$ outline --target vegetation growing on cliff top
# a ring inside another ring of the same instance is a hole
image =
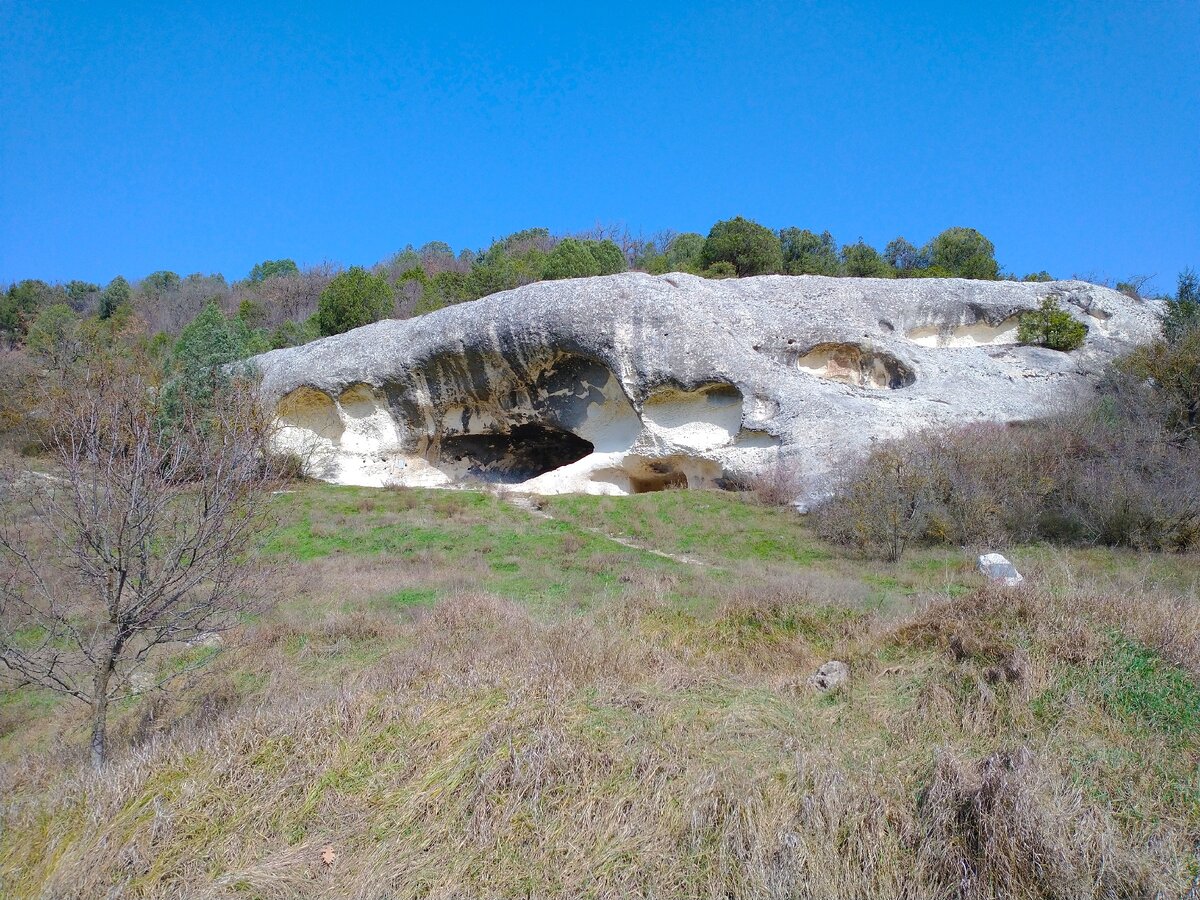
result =
[[[256,332],[255,344],[269,348],[290,346],[385,317],[408,317],[541,280],[601,275],[630,270],[661,274],[677,270],[714,278],[778,273],[855,277],[909,278],[916,277],[1013,278],[1001,271],[992,242],[974,229],[957,227],[944,230],[920,248],[901,236],[889,242],[882,253],[861,239],[839,247],[831,234],[790,227],[774,230],[740,216],[716,223],[707,235],[664,231],[648,238],[620,229],[598,229],[581,235],[554,236],[545,228],[528,228],[493,242],[486,249],[454,251],[448,244],[435,240],[415,249],[412,245],[366,269],[355,266],[346,271],[331,263],[301,268],[291,259],[266,260],[255,265],[244,280],[229,282],[221,274],[155,272],[132,284],[119,274],[105,287],[80,281],[57,285],[33,279],[16,282],[0,294],[0,343],[21,346],[38,317],[49,308],[65,304],[75,316],[138,321],[149,334],[176,335],[211,302]],[[1047,272],[1025,276],[1032,280],[1049,280]],[[1141,279],[1131,278],[1125,286],[1133,292]]]

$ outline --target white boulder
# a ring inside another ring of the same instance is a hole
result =
[[[1011,561],[1001,554],[997,553],[988,553],[978,557],[977,564],[979,571],[991,581],[1012,587],[1022,583],[1024,578]]]

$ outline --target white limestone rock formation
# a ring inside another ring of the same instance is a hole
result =
[[[662,276],[628,274],[538,283],[409,320],[381,322],[333,337],[255,357],[265,398],[277,408],[280,446],[300,451],[317,477],[350,484],[452,485],[482,479],[537,493],[579,492],[625,494],[678,486],[729,486],[761,471],[782,455],[799,469],[812,496],[872,441],[931,426],[1028,419],[1048,413],[1074,393],[1088,388],[1111,359],[1157,333],[1155,307],[1085,282],[1016,283],[939,279],[893,280],[784,275],[714,281],[679,273]],[[1016,344],[1016,320],[1051,295],[1089,328],[1083,347],[1068,353]]]

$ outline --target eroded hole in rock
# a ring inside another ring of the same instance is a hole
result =
[[[643,477],[630,477],[630,493],[639,494],[672,489],[685,489],[689,486],[687,476],[681,472],[669,472],[661,475],[647,475]]]
[[[316,438],[330,442],[337,442],[342,436],[343,426],[332,398],[324,392],[308,387],[300,387],[281,399],[277,407],[277,417],[282,428],[294,430],[300,436]]]
[[[1001,345],[1009,345],[1018,343],[1019,315],[1012,315],[996,323],[992,323],[985,320],[956,324],[930,324],[908,330],[905,335],[910,341],[921,346],[936,348],[954,348]]]
[[[370,454],[389,453],[396,450],[400,443],[400,433],[382,392],[366,384],[359,383],[346,388],[338,397],[338,404],[343,414],[342,421],[343,433],[341,439],[342,449],[355,453]]]
[[[339,475],[336,453],[345,430],[334,399],[322,391],[306,386],[292,391],[280,400],[277,406],[277,421],[279,426],[274,441],[277,450],[295,454],[299,457],[306,473],[314,477],[333,478]]]
[[[642,427],[640,421],[620,383],[603,363],[573,353],[548,350],[510,358],[478,351],[441,355],[429,361],[418,390],[397,391],[390,399],[399,417],[408,423],[420,423],[426,447],[457,436],[506,434],[526,423],[537,423],[571,433],[593,444],[598,451],[605,452],[628,448]]]
[[[743,406],[743,395],[735,386],[723,383],[715,383],[692,389],[673,387],[662,388],[648,397],[643,406],[642,418],[646,426],[665,439],[701,450],[712,449],[730,444],[741,427]]]
[[[797,358],[796,363],[801,370],[823,378],[855,386],[880,389],[897,389],[909,386],[915,382],[915,375],[909,367],[890,353],[866,349],[856,344],[846,343],[827,343],[814,346],[806,353]]]
[[[605,472],[606,480],[619,486],[625,493],[636,494],[675,489],[698,488],[720,488],[724,477],[724,472],[719,464],[711,460],[677,454],[659,458],[629,456],[624,460],[620,469]]]
[[[520,483],[577,461],[593,452],[594,444],[568,431],[543,424],[529,423],[515,426],[505,432],[448,436],[441,440],[439,461],[462,467],[470,475],[488,481],[507,484]]]

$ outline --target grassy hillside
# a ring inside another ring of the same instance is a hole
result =
[[[529,510],[485,493],[369,490],[307,484],[277,498],[280,527],[260,540],[278,605],[245,622],[238,645],[184,648],[160,660],[163,667],[212,654],[211,672],[174,697],[144,697],[116,715],[113,765],[97,776],[84,763],[84,712],[29,688],[0,695],[0,893],[5,896],[166,897],[1070,897],[1183,896],[1200,876],[1200,614],[1196,557],[1015,547],[1009,555],[1031,576],[1028,590],[986,588],[968,550],[915,552],[896,566],[863,562],[821,544],[797,516],[729,494],[673,491],[627,498],[550,497]],[[830,658],[850,663],[850,687],[823,695],[805,679]]]

